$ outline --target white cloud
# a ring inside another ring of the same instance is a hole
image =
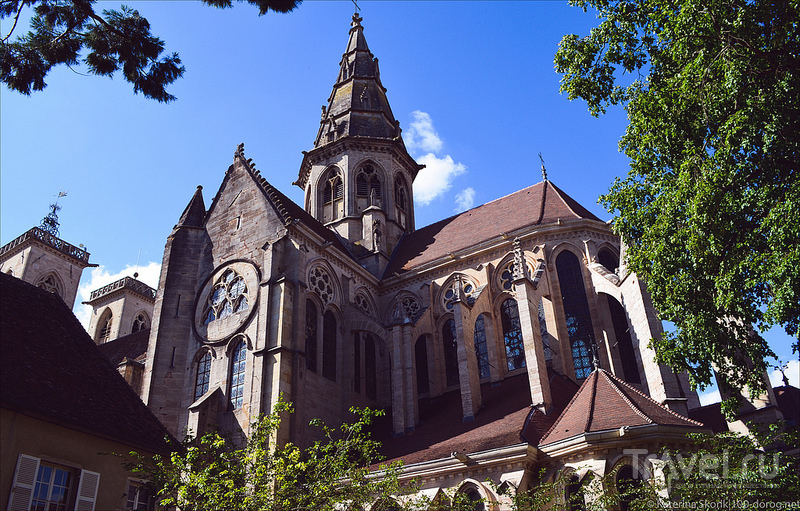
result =
[[[721,401],[720,391],[715,388],[709,391],[698,394],[698,396],[701,406],[705,406],[711,404],[716,403]]]
[[[456,203],[456,207],[455,211],[458,213],[465,211],[472,208],[474,204],[475,191],[472,187],[468,187],[457,194],[455,199]]]
[[[431,117],[428,113],[417,110],[411,113],[413,119],[408,130],[404,134],[404,139],[407,148],[417,161],[426,167],[419,172],[414,182],[414,199],[416,204],[423,206],[427,205],[450,189],[454,178],[466,171],[466,166],[460,163],[455,162],[450,155],[441,155],[444,143],[435,128]],[[465,198],[457,197],[456,202],[460,212],[467,208],[463,208],[461,203]]]
[[[420,151],[421,152],[438,153],[443,148],[443,142],[434,128],[432,118],[428,113],[417,110],[412,113],[413,121],[412,121],[404,139],[408,149],[412,152]]]
[[[83,326],[88,329],[92,311],[92,307],[81,303],[90,299],[91,292],[101,287],[116,281],[126,276],[133,277],[133,273],[138,273],[137,279],[154,288],[157,288],[160,275],[161,263],[150,262],[146,265],[130,265],[125,267],[122,271],[112,274],[102,265],[92,269],[88,281],[80,285],[78,291],[78,297],[74,311],[77,317]]]
[[[796,387],[800,387],[800,361],[796,360],[788,361],[788,367],[784,370],[785,374],[789,381],[790,385]],[[774,370],[768,374],[772,387],[783,386],[783,376],[779,370]]]
[[[425,155],[417,158],[418,162],[426,166],[424,169],[420,170],[414,182],[414,199],[417,205],[426,205],[451,188],[452,182],[455,177],[465,172],[466,166],[460,163],[455,163],[451,156],[447,155],[441,159],[432,153],[429,153]]]

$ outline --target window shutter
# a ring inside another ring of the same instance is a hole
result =
[[[75,510],[78,511],[94,511],[97,492],[99,484],[100,474],[86,470],[82,470],[81,473]]]
[[[28,511],[30,507],[40,460],[39,458],[26,455],[20,454],[18,460],[10,495],[8,506],[8,511]]]

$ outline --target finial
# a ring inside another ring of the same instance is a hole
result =
[[[541,151],[540,153],[539,151],[538,155],[540,159],[542,166],[541,164],[541,169],[543,181],[548,181],[546,168],[544,162]]]
[[[784,387],[786,387],[790,386],[790,382],[785,373],[786,369],[788,369],[788,363],[784,363],[781,361],[779,361],[779,365],[774,366],[774,369],[779,370],[782,375],[782,379]]]
[[[62,197],[67,196],[67,192],[60,190],[56,197],[56,201],[50,205],[50,212],[42,220],[40,224],[41,229],[56,237],[59,235],[59,224],[57,214],[61,207],[58,203],[58,199]]]
[[[592,363],[593,371],[599,370],[600,368],[600,362],[598,354],[598,349],[596,345],[592,342],[591,345],[592,359]]]

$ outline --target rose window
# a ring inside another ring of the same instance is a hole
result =
[[[206,310],[204,314],[204,323],[208,324],[218,319],[222,319],[236,313],[248,310],[249,306],[247,298],[247,287],[244,278],[232,269],[228,269],[222,275],[220,279],[216,282],[209,296]]]
[[[367,315],[372,315],[371,307],[369,301],[365,295],[358,293],[355,297],[355,305]]]
[[[333,281],[329,274],[322,267],[314,267],[309,274],[309,287],[312,291],[316,292],[324,303],[329,303],[333,301],[335,297]]]
[[[470,281],[464,278],[457,280],[453,280],[447,285],[443,294],[442,295],[442,302],[444,307],[448,310],[452,310],[457,297],[457,293],[456,288],[460,284],[463,295],[463,298],[469,303],[473,303],[473,295],[476,289],[474,284]]]
[[[420,308],[417,300],[411,297],[405,297],[398,301],[393,311],[393,319],[398,320],[402,318],[411,318],[415,316],[419,313]]]

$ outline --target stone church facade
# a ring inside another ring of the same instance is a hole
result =
[[[390,409],[390,445],[421,434],[421,405],[449,397],[458,402],[457,424],[473,424],[492,404],[483,398],[490,390],[515,383],[514,397],[525,402],[526,423],[553,426],[581,385],[601,372],[678,422],[670,428],[700,428],[700,423],[685,418],[699,403],[686,378],[657,363],[647,344],[662,328],[642,282],[621,265],[623,247],[606,222],[601,221],[548,180],[431,225],[416,229],[412,185],[420,167],[407,151],[381,82],[378,63],[366,44],[360,17],[354,15],[344,56],[313,147],[304,154],[295,184],[306,192],[302,208],[273,187],[239,145],[220,187],[207,207],[199,186],[168,238],[154,307],[142,398],[173,434],[200,433],[212,427],[247,434],[251,420],[270,410],[281,396],[294,403],[296,411],[280,428],[279,439],[306,445],[317,438],[307,423],[317,417],[332,425],[347,420],[351,405]],[[520,487],[538,463],[528,450],[545,434],[544,428],[537,439],[486,448],[481,463],[468,464],[452,456],[410,464],[407,470],[433,495],[443,487],[468,488],[499,506],[496,496],[477,481],[488,477]],[[426,472],[431,462],[451,467]],[[562,387],[571,389],[566,401]]]

